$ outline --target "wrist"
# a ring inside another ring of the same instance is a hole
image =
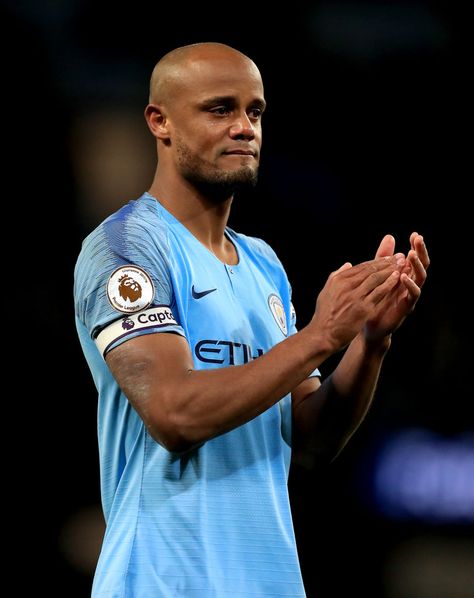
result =
[[[316,359],[321,362],[337,351],[328,337],[320,333],[320,331],[309,325],[300,330],[298,334],[305,338],[305,342],[310,350],[311,358]]]
[[[384,336],[379,338],[369,338],[363,334],[358,334],[359,338],[363,346],[364,352],[373,355],[384,356],[390,348],[392,335],[390,334]]]

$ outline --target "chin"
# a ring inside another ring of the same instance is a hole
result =
[[[258,175],[258,168],[253,168],[249,166],[245,166],[237,169],[228,171],[224,173],[221,179],[222,182],[239,183],[248,184],[257,179]]]
[[[203,177],[194,177],[190,182],[205,195],[214,201],[219,203],[228,199],[240,190],[256,186],[258,175],[258,170],[246,168],[233,171],[229,171],[214,173],[213,176]]]

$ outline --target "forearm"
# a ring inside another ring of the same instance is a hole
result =
[[[303,380],[328,357],[328,352],[314,345],[314,339],[304,330],[280,343],[258,358],[244,365],[208,370],[190,370],[184,379],[180,381],[178,393],[176,388],[170,390],[175,396],[169,400],[174,402],[174,416],[176,420],[176,426],[187,440],[193,443],[199,443],[243,424],[262,413],[288,393]]]
[[[295,446],[313,457],[322,455],[330,459],[334,458],[342,449],[363,420],[372,402],[382,363],[391,342],[388,337],[381,343],[371,346],[366,344],[362,335],[358,335],[349,346],[334,372],[324,381],[319,389],[306,397],[294,408]]]
[[[292,390],[328,357],[335,349],[322,335],[315,333],[308,327],[279,343],[266,353],[244,365],[206,370],[196,370],[186,341],[178,335],[145,335],[115,348],[106,356],[107,363],[125,395],[139,414],[153,438],[172,451],[183,451],[247,422],[267,409]]]

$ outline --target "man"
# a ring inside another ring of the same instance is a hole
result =
[[[287,479],[290,458],[332,459],[342,448],[366,414],[392,334],[416,304],[429,259],[422,237],[413,232],[409,254],[394,253],[394,237],[383,238],[375,259],[355,266],[347,263],[329,277],[316,302],[314,318],[297,333],[288,280],[276,255],[263,241],[238,234],[226,226],[235,190],[256,182],[262,136],[261,121],[265,105],[262,81],[255,63],[238,51],[222,44],[205,43],[182,47],[167,54],[154,69],[145,117],[157,142],[158,164],[150,191],[112,215],[85,240],[76,268],[75,296],[78,333],[99,393],[99,436],[102,498],[107,528],[92,590],[95,597],[215,597],[304,596],[288,500]],[[317,368],[326,358],[347,347],[335,372],[321,384]]]

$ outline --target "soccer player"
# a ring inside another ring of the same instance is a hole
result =
[[[319,295],[312,321],[297,333],[291,301],[291,289],[280,260],[264,241],[237,233],[226,226],[235,191],[257,181],[265,103],[261,74],[252,60],[233,48],[218,43],[202,43],[175,49],[160,60],[153,71],[145,117],[157,144],[158,164],[150,190],[106,219],[84,242],[75,271],[75,303],[78,334],[99,393],[98,418],[102,499],[107,528],[93,586],[93,597],[134,598],[304,596],[288,498],[287,477],[291,458],[303,454],[319,459],[333,459],[359,425],[371,403],[380,368],[391,341],[391,336],[417,302],[429,262],[423,237],[412,232],[408,254],[395,253],[395,240],[389,234],[382,240],[374,259],[354,266],[347,262],[331,274]],[[342,348],[347,348],[334,372],[321,383],[317,366]]]

